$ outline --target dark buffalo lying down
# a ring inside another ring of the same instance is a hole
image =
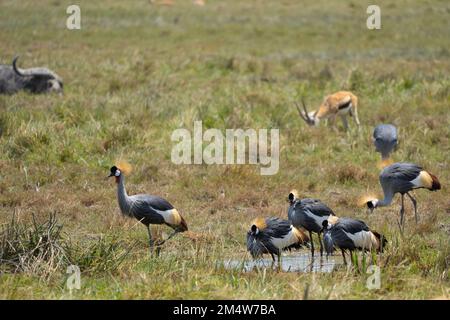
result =
[[[37,68],[21,69],[17,68],[16,63],[19,57],[15,57],[13,60],[12,65],[0,65],[0,94],[12,94],[17,92],[23,90],[33,93],[49,93],[53,92],[62,93],[63,89],[63,83],[61,78],[57,74],[46,68]]]

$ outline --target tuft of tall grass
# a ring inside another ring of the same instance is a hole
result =
[[[59,269],[68,262],[67,249],[61,233],[62,231],[62,225],[57,222],[55,213],[51,213],[46,221],[40,223],[36,220],[34,215],[32,215],[32,223],[28,225],[18,221],[17,216],[13,214],[11,221],[2,228],[0,232],[0,272],[25,272],[41,276],[46,278]]]
[[[58,222],[55,212],[51,212],[46,220],[39,222],[33,213],[31,223],[25,223],[18,220],[16,214],[12,214],[12,219],[0,231],[0,273],[26,273],[47,279],[55,272],[64,273],[67,265],[77,265],[81,271],[91,273],[112,272],[118,268],[131,251],[135,244],[127,245],[115,237],[100,237],[95,240],[72,242],[62,233],[63,225]]]

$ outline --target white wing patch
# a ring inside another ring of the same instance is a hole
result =
[[[361,231],[354,234],[343,231],[346,235],[346,236],[352,240],[356,247],[364,249],[371,250],[373,247],[376,248],[378,242],[376,238],[372,232],[370,231]]]
[[[176,209],[172,209],[164,211],[158,210],[152,207],[151,206],[152,209],[162,216],[165,222],[172,225],[177,225],[181,222],[181,218],[177,210]]]
[[[433,182],[432,179],[429,174],[425,171],[421,171],[418,176],[414,179],[410,181],[414,186],[416,188],[423,188],[423,187],[427,188],[431,188]]]
[[[287,233],[284,237],[280,238],[277,238],[271,237],[271,240],[272,244],[280,250],[281,250],[289,246],[298,242],[298,240],[297,236],[296,236],[292,226],[291,225],[289,233]]]
[[[313,219],[316,224],[321,228],[322,228],[322,222],[328,219],[330,215],[328,216],[320,216],[314,215],[311,211],[307,210],[305,210],[305,214],[310,218]]]

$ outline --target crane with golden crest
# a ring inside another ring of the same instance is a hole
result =
[[[293,248],[299,248],[309,242],[309,237],[302,231],[293,226],[289,221],[274,217],[265,219],[263,218],[256,218],[253,222],[247,234],[247,248],[254,259],[265,254],[270,254],[274,262],[276,254],[278,257],[278,261],[280,262],[282,250],[289,250]]]
[[[420,166],[412,163],[395,163],[384,168],[380,173],[379,180],[383,190],[384,198],[380,200],[378,199],[371,199],[365,203],[371,212],[376,208],[390,205],[395,194],[399,193],[401,197],[400,221],[399,222],[400,229],[403,229],[404,223],[404,195],[406,194],[409,198],[414,206],[415,218],[416,224],[419,219],[416,200],[410,193],[411,190],[423,188],[433,191],[441,190],[441,185],[437,177]]]
[[[147,227],[150,246],[151,250],[154,245],[150,228],[150,225],[160,225],[164,224],[170,227],[174,230],[167,238],[157,245],[161,245],[179,232],[183,232],[188,230],[187,222],[174,206],[165,199],[158,196],[144,194],[128,195],[125,186],[125,174],[131,172],[131,166],[124,162],[111,167],[109,177],[114,177],[117,185],[117,194],[119,206],[122,214],[128,217],[134,217]]]

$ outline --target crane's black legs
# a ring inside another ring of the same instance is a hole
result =
[[[323,245],[321,237],[321,232],[319,232],[318,235],[320,247],[320,255],[322,258],[323,254]]]
[[[343,259],[345,265],[347,265],[347,260],[346,262],[345,254],[343,249],[341,249],[341,251]]]
[[[415,220],[416,224],[418,223],[419,219],[419,218],[417,210],[417,202],[415,198],[411,195],[408,193],[405,194],[409,197],[413,204],[414,208],[415,216]]]
[[[281,250],[279,250],[277,256],[278,265],[278,269],[281,270]]]
[[[180,231],[174,230],[166,239],[159,242],[158,244],[159,246],[163,244],[168,240],[170,239],[178,233]]]
[[[311,244],[311,251],[312,257],[314,260],[314,245],[313,240],[312,233],[313,232],[309,231],[309,235]]]
[[[149,241],[150,249],[152,249],[154,245],[154,241],[153,241],[151,232],[150,227],[150,225],[147,225],[148,234],[149,238]]]
[[[404,194],[401,194],[401,202],[400,219],[400,227],[401,231],[403,231],[404,223]]]
[[[274,264],[275,261],[275,257],[273,253],[270,253]]]

